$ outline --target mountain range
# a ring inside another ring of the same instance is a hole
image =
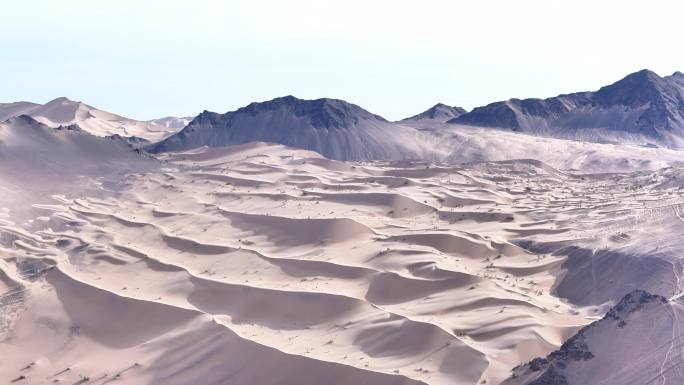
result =
[[[251,104],[225,113],[204,111],[195,117],[168,117],[147,121],[139,121],[104,111],[80,102],[59,98],[42,105],[28,102],[0,104],[0,122],[20,115],[27,115],[49,127],[78,125],[80,129],[97,136],[116,135],[127,138],[129,143],[153,153],[186,150],[203,146],[215,147],[259,141],[272,142],[314,151],[335,160],[443,160],[447,161],[498,160],[520,155],[520,151],[508,151],[500,140],[499,132],[526,135],[512,137],[514,142],[529,142],[526,136],[600,143],[657,147],[676,149],[684,146],[684,74],[677,72],[664,78],[649,70],[642,70],[593,92],[579,92],[543,99],[511,99],[475,108],[471,111],[439,103],[423,112],[396,122],[392,122],[357,105],[338,99],[325,98],[309,100],[288,96]]]
[[[326,98],[307,100],[288,95],[222,113],[204,111],[195,117],[167,117],[146,121],[127,118],[64,97],[42,104],[23,102],[0,104],[0,353],[0,377],[6,383],[120,383],[207,384],[314,385],[370,384],[396,385],[558,385],[677,384],[684,378],[682,261],[684,222],[684,151],[677,150],[684,139],[683,74],[661,77],[645,69],[597,91],[495,103],[469,111],[440,103],[412,117],[393,122],[344,100]]]
[[[22,115],[26,115],[49,127],[67,126],[77,124],[79,128],[93,135],[102,137],[114,135],[118,135],[122,137],[131,138],[136,142],[155,142],[163,139],[184,126],[188,119],[171,117],[148,121],[139,121],[101,110],[79,101],[73,101],[65,97],[60,97],[42,105],[28,102],[0,103],[0,122]]]
[[[578,140],[646,144],[658,145],[672,148],[684,146],[684,74],[677,72],[670,76],[662,77],[649,70],[641,70],[594,92],[582,92],[567,94],[545,99],[511,99],[476,108],[469,112],[453,118],[447,123],[484,127],[491,127],[538,135]]]
[[[148,148],[152,152],[185,150],[201,146],[220,146],[258,141],[273,142],[316,151],[331,159],[346,160],[450,159],[453,152],[443,140],[443,133],[469,126],[545,137],[593,142],[643,145],[671,148],[678,148],[684,146],[684,75],[678,72],[670,76],[661,77],[649,70],[641,70],[594,92],[580,92],[544,99],[513,99],[476,108],[470,111],[440,103],[421,113],[397,122],[391,122],[356,105],[337,99],[304,100],[289,96],[252,104],[224,114],[205,111],[193,119],[183,130]]]

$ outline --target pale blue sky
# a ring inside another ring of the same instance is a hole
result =
[[[246,104],[288,94],[304,98],[331,97],[349,100],[391,120],[413,115],[438,102],[469,108],[512,97],[544,97],[573,91],[592,90],[645,67],[664,75],[684,69],[682,17],[684,6],[675,1],[602,1],[508,0],[492,1],[278,0],[225,1],[211,0],[58,0],[11,0],[4,3],[0,30],[0,102],[23,100],[44,102],[63,95],[131,118],[146,119],[169,115],[194,115],[205,109],[224,112]]]

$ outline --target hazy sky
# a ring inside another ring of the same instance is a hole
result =
[[[229,1],[207,0],[25,0],[4,2],[0,30],[0,101],[28,100],[42,103],[62,95],[132,118],[145,119],[168,115],[195,115],[204,109],[225,112],[255,101],[291,94],[303,98],[333,97],[348,100],[393,120],[419,112],[438,102],[469,108],[512,97],[545,97],[567,92],[596,89],[639,69],[649,68],[664,76],[684,68],[682,1],[604,1],[503,0],[499,1],[271,0]]]

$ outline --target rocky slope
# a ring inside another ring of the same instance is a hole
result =
[[[435,122],[443,123],[449,120],[467,113],[466,109],[456,106],[450,106],[440,103],[438,103],[427,110],[421,113],[405,119],[401,120],[401,122],[406,123]]]
[[[223,114],[205,111],[192,120],[188,126],[178,133],[149,148],[150,152],[159,152],[183,150],[204,146],[215,147],[259,141],[272,142],[315,151],[331,159],[344,160],[363,160],[380,159],[387,160],[431,158],[431,152],[424,148],[420,133],[414,128],[389,122],[380,116],[371,113],[356,105],[336,99],[301,100],[290,95],[259,103],[253,103],[237,110]]]
[[[670,76],[662,77],[649,70],[643,70],[632,74],[613,84],[602,88],[595,92],[580,92],[544,99],[511,99],[476,108],[472,111],[449,120],[449,123],[485,127],[493,127],[545,136],[592,141],[658,145],[668,147],[684,147],[684,74],[677,72]]]
[[[582,329],[574,336],[567,340],[561,347],[544,358],[537,358],[513,370],[513,375],[502,385],[577,385],[584,384],[605,385],[628,384],[661,384],[681,382],[684,356],[682,335],[684,308],[679,301],[669,301],[664,297],[650,294],[644,291],[637,290],[628,294],[601,319]]]

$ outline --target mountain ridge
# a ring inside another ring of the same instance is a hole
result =
[[[346,160],[364,160],[379,159],[392,160],[429,158],[431,155],[422,150],[422,142],[415,139],[421,135],[416,129],[390,122],[378,115],[372,113],[355,104],[338,99],[324,98],[309,100],[301,99],[289,95],[261,102],[253,102],[248,105],[223,114],[205,110],[194,118],[183,130],[162,141],[147,148],[151,152],[158,152],[184,150],[205,145],[212,146],[222,146],[257,141],[272,142],[315,151],[331,159]]]
[[[543,99],[536,98],[520,99],[513,98],[508,100],[491,103],[474,109],[470,112],[451,119],[446,123],[503,129],[530,134],[591,141],[615,141],[634,144],[652,144],[675,148],[684,146],[684,74],[677,72],[664,78],[649,70],[642,70],[628,75],[614,83],[603,87],[596,91],[588,91],[565,94]]]
[[[442,103],[438,103],[423,112],[401,120],[398,122],[410,122],[433,121],[443,123],[451,119],[467,113],[467,112],[464,108],[457,106],[450,106]]]
[[[81,129],[93,135],[103,137],[117,135],[123,137],[143,139],[147,142],[156,142],[174,133],[178,129],[150,121],[140,121],[128,118],[99,109],[80,101],[75,101],[65,97],[58,97],[44,104],[38,104],[30,102],[24,102],[4,103],[0,104],[0,122],[22,115],[30,116],[45,125],[51,127],[68,126],[77,123]]]

